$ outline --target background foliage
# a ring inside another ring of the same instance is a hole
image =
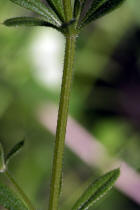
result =
[[[139,140],[140,136],[139,130],[140,126],[140,101],[139,97],[140,83],[140,29],[139,0],[132,1],[128,0],[120,9],[88,26],[82,33],[78,40],[77,52],[75,62],[75,74],[73,78],[70,112],[72,116],[100,141],[104,144],[110,154],[121,158],[131,165],[135,170],[139,171],[140,167],[140,158],[139,154],[140,142]],[[45,208],[46,204],[46,200],[49,190],[52,156],[53,136],[46,129],[41,126],[36,117],[36,111],[40,104],[52,102],[57,104],[59,96],[59,88],[55,86],[50,87],[39,80],[35,75],[35,68],[30,49],[37,35],[45,32],[49,33],[48,29],[32,28],[7,28],[0,24],[0,138],[4,145],[6,152],[16,142],[26,137],[26,142],[24,150],[17,158],[12,161],[12,166],[11,170],[16,177],[19,183],[31,198],[38,208]],[[72,197],[73,189],[83,189],[86,181],[90,177],[97,176],[99,172],[97,169],[92,169],[87,166],[66,147],[65,155],[64,170],[65,177],[64,181],[62,199],[63,209],[68,209],[75,200],[76,194]],[[110,198],[109,194],[106,199],[95,207],[99,210],[115,210],[119,209],[138,210],[138,206],[118,191],[113,190]],[[10,1],[0,0],[0,22],[10,17],[21,15],[27,15],[28,11],[16,7]],[[1,176],[1,180],[5,179]],[[46,183],[46,176],[48,181]]]

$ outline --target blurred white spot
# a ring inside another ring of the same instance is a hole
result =
[[[64,38],[61,34],[56,31],[52,29],[43,29],[36,35],[31,46],[31,58],[35,69],[34,74],[38,81],[44,84],[48,87],[52,89],[55,89],[60,85],[62,76],[64,51]]]

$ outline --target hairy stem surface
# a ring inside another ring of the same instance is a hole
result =
[[[58,209],[59,199],[60,190],[60,186],[62,175],[62,169],[63,157],[65,142],[66,127],[67,123],[68,111],[70,94],[72,77],[73,64],[74,60],[75,45],[76,37],[71,35],[66,35],[66,44],[65,55],[64,64],[63,77],[62,82],[60,99],[58,116],[57,125],[56,136],[54,153],[53,168],[52,173],[51,188],[50,195],[49,210],[56,210]]]

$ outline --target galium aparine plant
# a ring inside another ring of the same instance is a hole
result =
[[[91,0],[89,7],[86,12],[87,0],[75,0],[73,6],[71,0],[46,0],[46,4],[39,0],[9,0],[12,2],[37,14],[37,17],[16,17],[5,20],[3,24],[7,26],[34,26],[51,27],[57,30],[63,34],[66,40],[63,75],[62,82],[58,115],[57,128],[56,133],[54,153],[52,173],[48,210],[57,210],[62,208],[59,205],[59,201],[61,188],[63,153],[64,152],[66,128],[67,123],[69,102],[71,86],[73,68],[76,40],[80,33],[83,28],[92,22],[101,17],[107,14],[120,6],[125,0]],[[13,185],[17,192],[16,194],[12,191],[5,185],[0,185],[0,205],[4,207],[9,210],[34,210],[36,209],[30,201],[30,200],[19,186],[8,170],[8,164],[10,160],[24,145],[24,140],[15,145],[7,155],[4,152],[2,145],[0,145],[0,172],[6,175]],[[108,191],[109,191],[119,176],[120,172],[120,169],[116,169],[111,171],[100,177],[91,184],[76,202],[71,209],[74,210],[83,210],[87,209],[103,196]]]

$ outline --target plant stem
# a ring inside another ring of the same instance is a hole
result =
[[[35,210],[35,209],[29,199],[20,187],[12,176],[8,171],[7,169],[5,172],[5,174],[9,180],[15,188],[16,190],[19,194],[23,200],[26,206],[27,206],[29,210]]]
[[[68,114],[69,101],[70,95],[72,76],[72,74],[74,59],[75,46],[76,36],[72,35],[68,34],[70,35],[66,35],[66,44],[65,55],[64,64],[63,77],[62,82],[60,99],[58,116],[57,125],[56,136],[54,154],[53,166],[52,175],[51,185],[50,194],[49,210],[57,210],[59,202],[60,186],[62,174],[63,152],[64,154],[65,139],[66,129]]]
[[[71,0],[63,0],[63,4],[65,19],[65,21],[68,22],[72,19],[73,15],[72,14],[72,9]]]

